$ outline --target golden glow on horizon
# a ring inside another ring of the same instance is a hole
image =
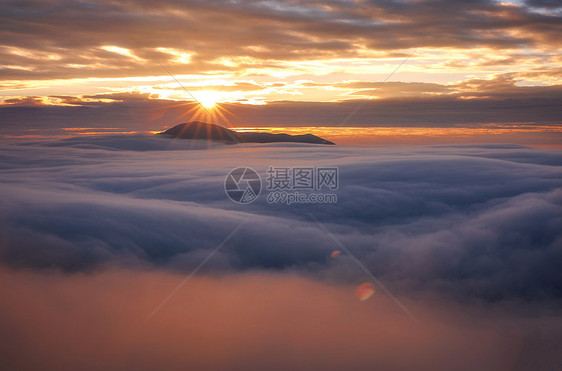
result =
[[[214,101],[260,104],[277,100],[318,101],[328,102],[358,97],[357,88],[341,86],[349,81],[374,82],[383,80],[403,59],[392,57],[385,58],[376,51],[372,51],[373,55],[355,58],[318,58],[305,61],[284,61],[268,67],[243,63],[229,67],[233,72],[217,71],[211,74],[197,73],[174,75],[185,87],[195,95],[209,91],[216,95],[223,89],[229,96],[217,96]],[[516,55],[518,64],[506,64],[504,54],[499,54],[492,48],[473,48],[469,49],[429,48],[403,50],[411,57],[390,81],[435,83],[443,85],[444,91],[424,93],[441,94],[456,92],[447,90],[456,84],[476,78],[489,80],[506,73],[516,74],[516,82],[519,86],[528,84],[543,86],[560,84],[562,80],[556,69],[540,61],[554,58],[552,51],[546,50],[536,53],[520,53],[518,49],[505,49],[507,55]],[[56,76],[50,79],[3,80],[3,98],[22,96],[57,96],[82,94],[86,95],[105,94],[116,92],[139,91],[157,94],[162,98],[178,100],[185,98],[173,78],[158,69],[144,76],[118,76],[108,72],[106,76],[99,76],[87,78],[78,75],[67,78]],[[96,48],[111,54],[121,56],[138,65],[150,65],[153,61],[142,58],[134,50],[112,45],[103,45]],[[173,69],[191,63],[191,52],[168,48],[156,48],[156,52],[168,54],[171,58],[165,62]],[[16,56],[40,58],[48,61],[63,58],[52,53],[42,53],[32,50],[14,47],[7,49],[10,54]],[[390,83],[380,92],[385,96],[402,96],[404,92],[390,89]],[[91,65],[75,65],[78,70],[84,67],[102,69],[111,67],[93,61]],[[3,65],[7,67],[32,71],[32,67],[24,65]],[[407,91],[409,95],[425,92]],[[481,91],[482,87],[475,87],[474,91]],[[466,93],[467,88],[458,90]]]
[[[477,127],[443,127],[439,128],[415,127],[310,127],[244,127],[232,128],[233,130],[243,132],[260,132],[285,133],[293,135],[312,134],[334,142],[340,145],[409,145],[432,144],[471,143],[514,143],[527,145],[535,147],[562,149],[562,125],[528,125],[514,123],[510,124],[490,124]]]
[[[411,145],[467,143],[512,143],[526,145],[539,148],[562,149],[562,125],[554,126],[519,126],[515,124],[492,124],[480,127],[425,128],[421,127],[305,127],[233,127],[225,114],[227,110],[216,103],[211,112],[219,120],[220,124],[235,131],[244,132],[258,132],[285,133],[293,135],[305,134],[309,133],[334,142],[338,145]],[[38,138],[60,138],[81,135],[118,134],[156,134],[170,127],[163,127],[158,130],[144,131],[129,131],[125,128],[85,128],[62,128],[69,135],[47,135],[35,134],[5,135],[0,137],[13,139]],[[200,106],[190,102],[177,104],[186,106],[186,113],[177,118],[176,123],[190,121],[217,122]]]
[[[309,133],[332,141],[339,145],[409,145],[432,144],[473,143],[513,143],[542,148],[562,149],[562,126],[526,126],[522,127],[515,124],[494,124],[481,127],[425,128],[411,127],[343,127],[339,128],[327,127],[233,127],[226,115],[228,111],[217,103],[211,111],[214,117],[219,120],[221,125],[239,132],[259,132],[282,133],[297,135]],[[109,134],[153,134],[163,131],[172,126],[156,129],[140,131],[131,131],[126,128],[94,128],[90,127],[76,128],[61,128],[69,135],[40,135],[36,129],[32,134],[10,135],[4,135],[3,138],[44,138],[67,137],[82,135]],[[201,106],[191,103],[178,103],[186,108],[186,112],[175,120],[174,123],[193,121],[201,121],[211,123],[217,123]]]

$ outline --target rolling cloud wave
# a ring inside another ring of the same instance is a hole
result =
[[[239,147],[221,145],[202,151],[181,150],[155,143],[156,138],[134,138],[146,142],[141,148],[166,149],[170,150],[128,151],[131,138],[108,137],[91,139],[98,149],[77,148],[74,141],[62,141],[24,146],[2,145],[2,193],[4,197],[0,210],[2,220],[0,258],[10,267],[55,268],[70,272],[89,271],[113,265],[186,271],[195,266],[245,217],[250,220],[215,257],[205,269],[214,272],[246,271],[252,269],[297,272],[319,278],[349,282],[356,280],[359,273],[351,260],[345,257],[333,262],[328,256],[337,246],[307,214],[313,214],[376,275],[401,292],[432,291],[463,299],[473,297],[486,300],[562,298],[562,282],[558,273],[562,259],[562,186],[561,157],[558,152],[505,145],[410,147],[343,147],[327,150],[295,145],[251,146],[251,158]],[[336,205],[269,205],[263,195],[251,205],[237,205],[229,201],[223,190],[224,176],[235,166],[251,166],[264,176],[268,165],[339,166],[340,186]]]

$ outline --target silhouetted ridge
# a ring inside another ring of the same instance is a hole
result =
[[[326,144],[333,145],[334,143],[311,134],[297,135],[291,135],[283,133],[277,134],[262,132],[237,132],[220,126],[215,124],[210,124],[198,121],[194,121],[177,125],[156,135],[163,135],[181,139],[202,139],[227,142],[227,143],[246,142],[261,143],[284,142],[310,143],[315,144]]]

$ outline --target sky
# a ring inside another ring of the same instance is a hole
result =
[[[83,132],[116,131],[155,131],[197,118],[214,121],[193,99],[205,104],[224,126],[243,127],[402,127],[488,127],[501,129],[504,125],[544,128],[559,133],[562,102],[560,39],[562,35],[562,8],[558,1],[462,1],[440,0],[398,1],[194,1],[162,0],[155,6],[153,1],[4,1],[0,1],[0,114],[3,137],[69,135],[63,128],[88,128]],[[361,109],[346,122],[346,116],[362,103]]]

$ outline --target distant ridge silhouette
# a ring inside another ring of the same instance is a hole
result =
[[[198,121],[191,121],[193,122],[182,123],[162,132],[156,134],[182,139],[201,139],[219,141],[230,143],[236,143],[237,141],[243,143],[261,143],[288,142],[322,144],[334,145],[334,143],[311,134],[297,135],[291,135],[283,133],[277,134],[262,132],[237,132],[215,124],[210,124]]]

